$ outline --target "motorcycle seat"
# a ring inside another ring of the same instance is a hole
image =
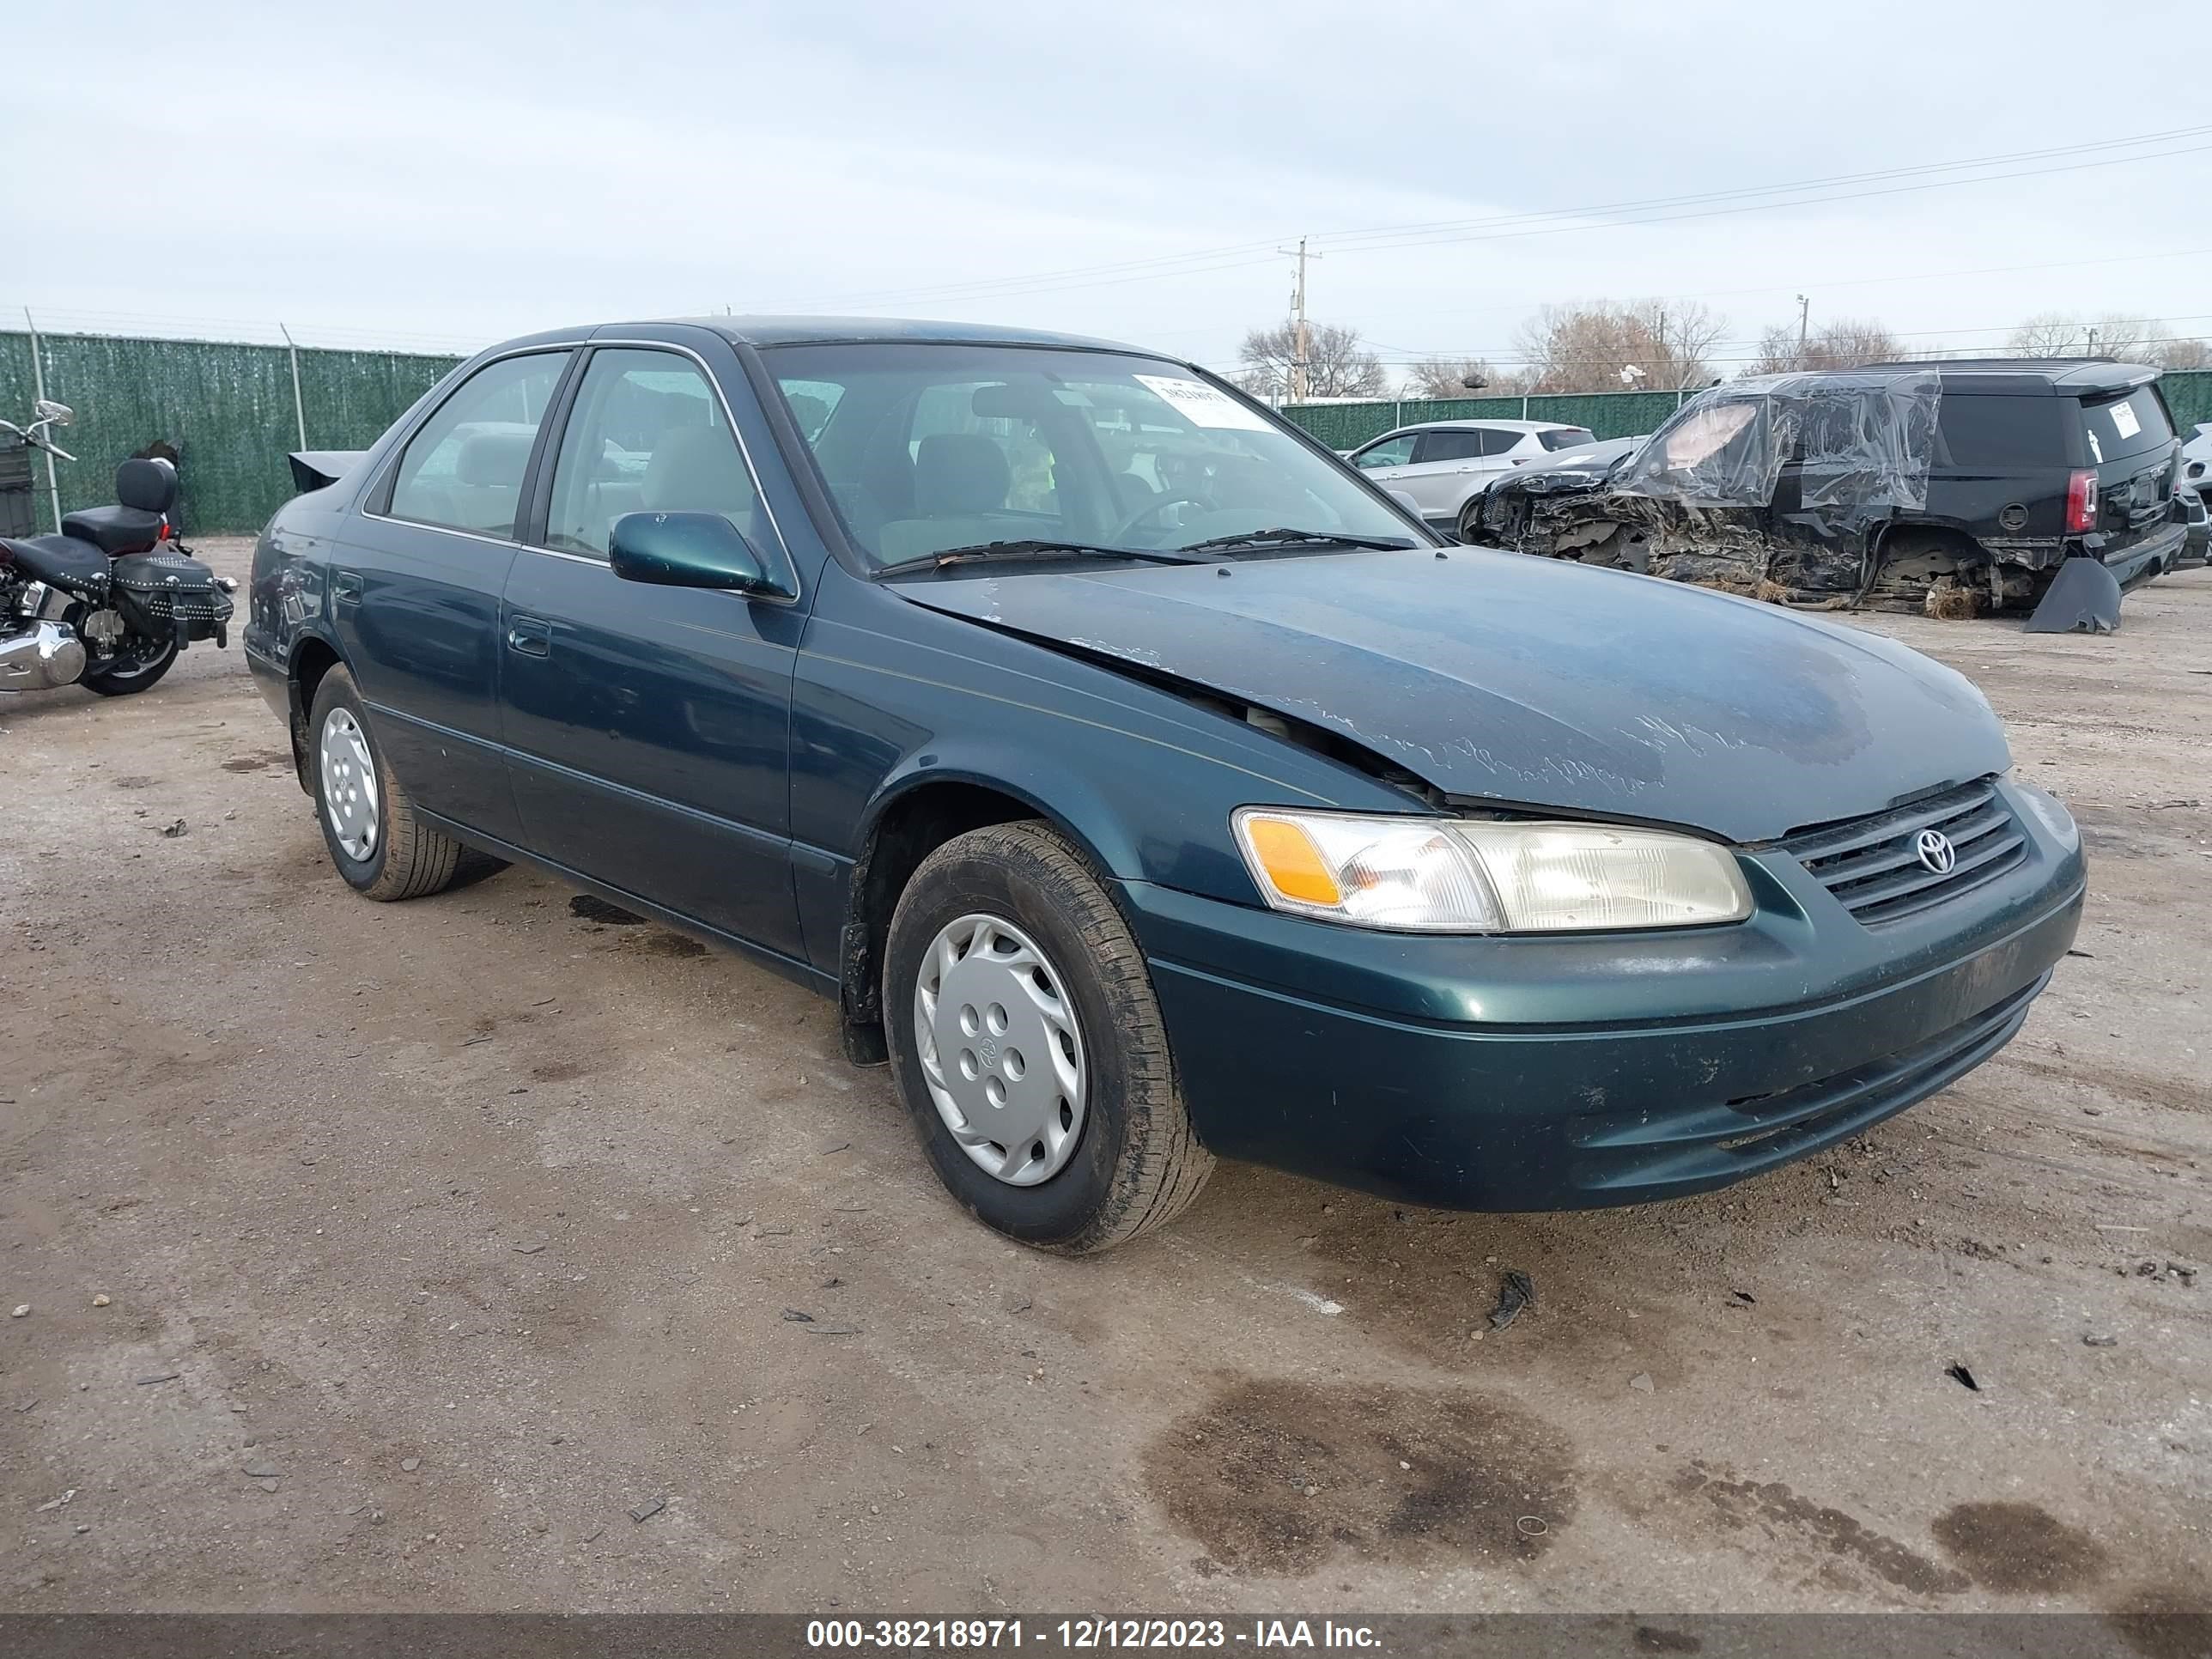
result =
[[[0,540],[9,562],[29,578],[75,592],[106,583],[111,568],[108,556],[100,546],[65,535]],[[64,520],[70,523],[77,514]]]
[[[63,536],[91,544],[109,556],[118,556],[150,550],[159,541],[164,523],[162,513],[115,504],[68,514],[63,520]]]

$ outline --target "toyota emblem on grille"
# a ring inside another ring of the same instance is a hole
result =
[[[1955,848],[1947,836],[1934,829],[1926,829],[1919,832],[1915,840],[1915,850],[1919,861],[1928,871],[1938,875],[1948,873],[1957,862]]]

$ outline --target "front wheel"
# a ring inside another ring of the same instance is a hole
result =
[[[1481,520],[1484,496],[1479,492],[1462,506],[1458,516],[1456,529],[1457,538],[1463,544],[1477,544],[1481,531]]]
[[[1197,1196],[1214,1163],[1193,1131],[1180,1094],[1162,1018],[1140,951],[1106,890],[1073,848],[1047,823],[1030,821],[988,827],[949,841],[922,862],[901,896],[890,929],[883,999],[898,1086],[940,1180],[983,1223],[1022,1243],[1071,1254],[1095,1253],[1166,1223]]]
[[[146,690],[163,678],[179,656],[182,648],[173,635],[159,643],[134,635],[127,635],[115,653],[95,667],[88,667],[78,682],[88,690],[105,696],[122,696]]]

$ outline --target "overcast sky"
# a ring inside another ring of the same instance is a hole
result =
[[[1245,329],[1284,316],[1291,268],[1272,247],[1313,234],[1312,316],[1358,327],[1392,360],[1433,352],[1510,357],[1516,324],[1544,301],[1652,296],[1702,299],[1746,342],[1810,295],[1813,318],[1878,317],[1914,343],[1995,344],[2021,316],[2045,310],[2146,313],[2183,335],[2212,335],[2211,97],[2180,54],[2203,51],[2203,6],[2130,6],[2125,25],[2047,0],[1803,7],[1586,0],[1572,7],[1403,0],[1385,8],[1279,0],[665,5],[136,5],[68,0],[19,9],[9,22],[9,164],[0,173],[0,305],[33,307],[45,325],[270,337],[280,319],[304,340],[465,347],[560,323],[720,311],[861,312],[1023,323],[1125,338],[1225,365]],[[1469,224],[2000,156],[1978,173],[2072,170],[1924,190],[1942,171],[1823,186],[1857,198],[1714,215],[1769,198],[1742,197],[1644,210],[1698,216],[1626,226],[1620,211],[1500,226]],[[1443,223],[1455,240],[1376,248],[1344,233]]]

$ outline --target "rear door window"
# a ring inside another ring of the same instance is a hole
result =
[[[2067,399],[2042,396],[1981,395],[1945,392],[1939,401],[1937,420],[1941,448],[1948,465],[1969,471],[2001,471],[2067,465],[2069,456],[2063,423],[2074,405]]]
[[[1480,430],[1442,430],[1421,434],[1415,452],[1416,464],[1429,464],[1478,458],[1486,453],[1485,439],[1495,435]]]
[[[2125,397],[2083,404],[2082,414],[2091,459],[2099,463],[2138,457],[2165,450],[2172,441],[2174,434],[2164,407],[2154,386],[2146,384]]]
[[[569,355],[560,350],[507,358],[485,365],[453,392],[407,444],[395,473],[388,513],[392,517],[483,536],[510,539],[514,532],[520,489],[545,410]]]

